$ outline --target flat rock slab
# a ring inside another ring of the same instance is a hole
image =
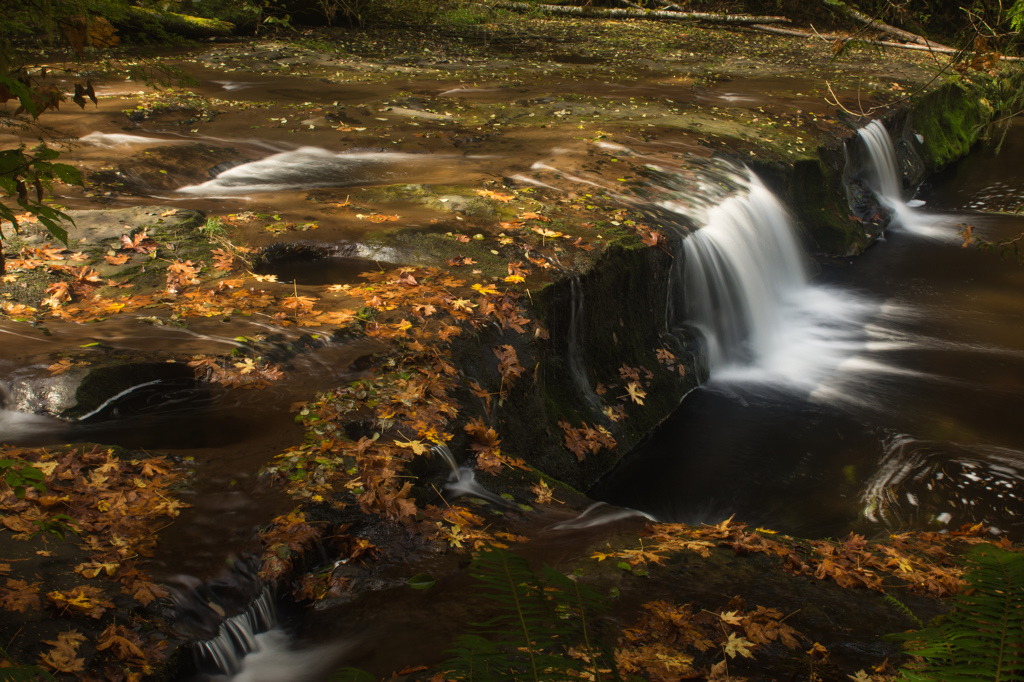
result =
[[[200,211],[164,206],[138,206],[130,208],[85,210],[69,210],[65,212],[74,220],[75,225],[69,231],[69,247],[76,250],[102,245],[111,240],[115,240],[140,228],[152,227],[167,228],[187,228],[200,224],[206,218]],[[32,245],[55,240],[41,224],[23,224],[21,238],[24,243]]]

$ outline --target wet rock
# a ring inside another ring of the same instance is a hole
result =
[[[163,206],[137,206],[123,209],[73,209],[65,211],[74,221],[74,225],[69,227],[69,246],[76,250],[86,250],[96,247],[107,248],[118,241],[121,236],[145,229],[151,234],[161,231],[190,230],[204,223],[205,217],[201,211]],[[46,242],[53,242],[54,238],[43,226],[36,224],[25,224],[17,238],[26,245],[35,245]]]
[[[154,147],[135,154],[118,164],[114,170],[95,173],[89,179],[95,184],[133,194],[150,194],[156,191],[172,191],[184,186],[205,182],[210,178],[214,168],[229,163],[236,165],[251,160],[236,150],[229,148],[212,148],[206,144],[195,143]],[[214,174],[219,174],[223,169]]]
[[[252,603],[261,596],[264,586],[259,577],[260,561],[255,555],[249,554],[230,561],[230,566],[213,578],[205,581],[186,575],[175,576],[168,581],[172,594],[173,606],[171,614],[172,628],[179,636],[192,641],[204,641],[216,639],[224,622],[230,618],[246,612]]]

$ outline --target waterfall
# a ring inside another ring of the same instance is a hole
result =
[[[798,242],[795,224],[780,202],[751,171],[723,165],[709,167],[706,179],[676,181],[666,173],[656,189],[660,199],[650,202],[666,226],[679,232],[682,238],[674,269],[674,289],[669,306],[670,324],[696,328],[705,340],[712,380],[751,383],[813,392],[836,367],[864,345],[863,323],[872,314],[872,305],[836,288],[810,284],[805,256]]]
[[[685,302],[681,307],[684,322],[700,330],[706,338],[712,370],[726,366],[757,364],[773,352],[781,337],[782,306],[790,295],[807,287],[807,273],[790,218],[778,200],[751,172],[743,179],[741,192],[727,196],[717,204],[707,208],[698,219],[703,225],[683,240],[682,291],[675,293]],[[690,215],[692,207],[677,200],[666,200],[658,204],[664,210]]]
[[[900,177],[900,173],[893,142],[885,126],[879,120],[873,120],[858,131],[858,135],[864,144],[867,151],[867,166],[865,170],[865,182],[880,203],[894,211],[897,225],[909,232],[928,237],[946,239],[955,236],[956,232],[946,228],[938,227],[926,221],[914,208],[921,206],[923,202],[917,201],[906,202],[903,198]]]
[[[459,466],[453,454],[448,446],[444,444],[432,446],[431,451],[445,461],[451,469],[448,482],[444,485],[444,489],[454,498],[466,495],[482,499],[504,508],[515,508],[514,504],[483,487],[475,478],[475,473],[472,468]]]
[[[865,144],[870,162],[867,172],[867,183],[869,187],[880,200],[894,208],[903,204],[898,168],[894,146],[888,131],[880,121],[873,120],[858,131],[858,135]]]
[[[233,676],[241,670],[243,657],[260,650],[256,635],[270,630],[277,625],[276,612],[269,588],[264,587],[259,596],[241,613],[224,619],[216,636],[208,640],[195,643],[194,647],[201,669],[213,667],[216,672]]]

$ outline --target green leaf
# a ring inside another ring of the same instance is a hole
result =
[[[436,584],[436,580],[427,574],[422,573],[413,576],[407,580],[407,584],[414,589],[419,590],[424,590],[429,589]]]
[[[61,163],[54,163],[49,167],[55,177],[56,177],[62,182],[69,185],[75,185],[84,186],[84,181],[81,172],[76,168],[70,165]]]

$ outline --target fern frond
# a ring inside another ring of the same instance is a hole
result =
[[[46,682],[57,682],[55,677],[42,667],[35,665],[18,665],[14,663],[14,659],[9,655],[3,647],[0,647],[0,662],[6,661],[13,664],[7,667],[0,667],[0,682],[38,682],[40,679]]]
[[[924,623],[901,601],[890,595],[885,595],[884,600],[899,611],[901,613],[909,620],[917,625],[919,629],[924,629]]]
[[[446,677],[473,682],[481,682],[494,679],[494,671],[509,668],[511,664],[500,649],[487,639],[473,634],[467,634],[459,637],[455,642],[453,648],[447,651],[452,657],[446,666]]]
[[[969,586],[957,598],[951,611],[933,622],[931,628],[896,636],[906,641],[906,653],[923,658],[923,663],[904,669],[901,679],[925,682],[1010,682],[1024,680],[1024,555],[989,545],[974,547],[968,558],[973,567],[965,576]]]
[[[472,624],[473,632],[459,638],[448,652],[452,657],[445,665],[448,678],[476,682],[575,682],[588,677],[596,682],[609,678],[608,674],[599,674],[601,669],[617,670],[611,653],[594,635],[591,615],[607,609],[599,592],[545,566],[543,581],[534,573],[526,560],[506,550],[488,547],[478,552],[471,563],[471,573],[479,582],[483,594],[497,606],[497,613],[486,621]],[[571,646],[579,649],[581,640],[590,660],[589,664],[568,655]]]

